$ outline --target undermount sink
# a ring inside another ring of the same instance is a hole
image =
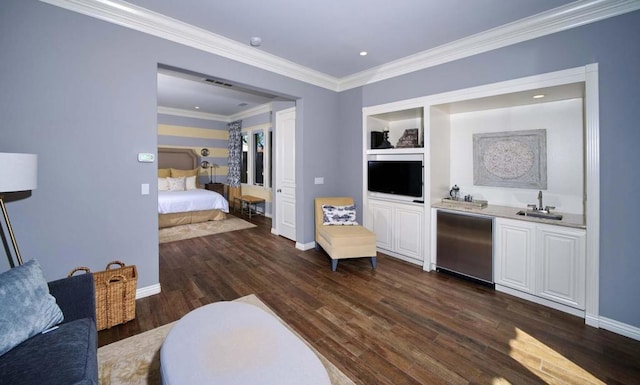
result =
[[[517,212],[516,215],[527,216],[545,219],[561,220],[564,217],[560,214],[554,214],[546,212],[541,211],[537,211],[527,210],[526,211],[522,210]]]

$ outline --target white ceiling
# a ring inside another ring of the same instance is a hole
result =
[[[301,65],[335,77],[342,77],[424,51],[570,3],[571,0],[329,0],[321,1],[255,0],[211,1],[195,0],[128,0],[133,4],[248,45],[251,37],[258,36],[262,38],[262,44],[258,49]],[[364,50],[368,51],[368,55],[362,58],[359,53]]]
[[[274,95],[239,86],[218,78],[184,72],[174,69],[158,68],[158,106],[163,108],[164,112],[180,113],[182,111],[169,111],[173,110],[179,110],[195,112],[202,114],[217,115],[210,117],[220,120],[277,100],[285,100]]]
[[[199,0],[129,0],[129,3],[214,33],[248,47],[250,38],[256,36],[262,37],[262,46],[251,50],[260,50],[298,65],[338,79],[371,70],[386,63],[405,59],[421,52],[428,51],[470,36],[487,32],[510,23],[514,24],[526,22],[525,18],[545,12],[551,14],[554,8],[569,4],[570,0],[344,0],[312,1],[268,0],[203,1]],[[234,84],[230,87],[205,81],[208,76],[160,70],[158,77],[158,105],[163,108],[196,111],[215,115],[230,116],[274,100],[282,100],[273,95],[252,91]],[[367,57],[358,55],[361,50],[369,51]],[[455,106],[455,108],[473,109],[473,106]],[[221,83],[231,84],[222,78]]]

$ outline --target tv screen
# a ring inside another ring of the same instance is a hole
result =
[[[368,190],[372,192],[376,192],[416,197],[422,197],[422,178],[423,174],[421,161],[368,161]]]

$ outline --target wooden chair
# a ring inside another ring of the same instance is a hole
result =
[[[377,262],[376,254],[376,239],[374,233],[360,225],[346,226],[324,225],[324,216],[322,205],[346,206],[354,203],[353,198],[347,197],[320,197],[315,199],[315,237],[316,249],[323,248],[331,259],[332,271],[336,271],[339,259],[368,257],[371,258],[371,265],[375,270]]]

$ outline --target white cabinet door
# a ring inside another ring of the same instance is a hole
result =
[[[535,290],[535,257],[536,253],[535,244],[535,233],[536,225],[528,222],[500,218],[496,218],[496,236],[495,234],[496,247],[494,251],[494,258],[495,265],[494,269],[495,279],[495,283],[532,294]]]
[[[366,224],[368,228],[375,233],[377,247],[388,250],[393,250],[393,205],[388,203],[379,201],[369,201],[368,208],[370,214]]]
[[[378,248],[388,251],[392,255],[399,258],[407,257],[407,260],[416,263],[424,261],[423,249],[424,239],[424,208],[420,206],[382,200],[368,199],[367,212],[365,226],[376,234],[376,243]]]
[[[537,294],[541,297],[570,306],[585,310],[585,284],[586,256],[585,248],[586,244],[586,234],[585,230],[567,228],[555,226],[538,225],[536,236],[538,249],[538,263]]]
[[[423,253],[423,238],[425,235],[423,231],[423,225],[424,219],[423,208],[417,208],[413,206],[407,205],[396,204],[394,210],[394,219],[395,251],[400,254],[419,260],[424,260]]]

